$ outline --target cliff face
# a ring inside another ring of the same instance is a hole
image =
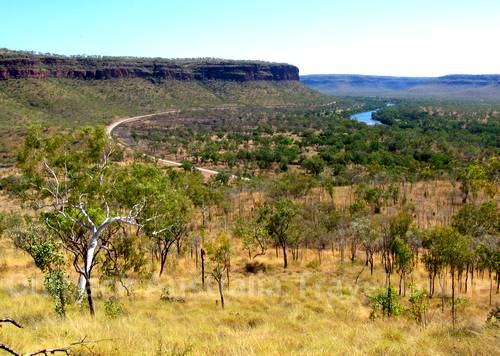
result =
[[[293,65],[259,62],[212,60],[177,60],[118,57],[71,57],[38,55],[14,52],[0,53],[0,80],[5,80],[19,78],[32,78],[41,79],[49,77],[91,80],[101,80],[117,78],[173,79],[178,80],[222,80],[243,81],[261,80],[282,81],[299,81],[299,69]]]

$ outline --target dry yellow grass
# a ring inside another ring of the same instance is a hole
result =
[[[133,296],[128,298],[120,287],[116,290],[94,279],[97,314],[95,318],[90,317],[86,309],[78,305],[70,306],[67,319],[57,318],[51,301],[44,291],[43,276],[34,266],[30,258],[14,248],[9,240],[3,236],[0,240],[0,317],[13,317],[25,327],[21,330],[7,324],[0,329],[0,341],[22,352],[48,347],[64,346],[81,339],[97,342],[74,348],[74,353],[85,355],[279,355],[370,354],[447,355],[451,354],[492,355],[500,353],[498,328],[487,326],[485,320],[490,307],[488,303],[489,281],[475,276],[475,286],[463,294],[456,328],[452,328],[448,304],[442,314],[438,297],[431,300],[428,325],[424,328],[403,314],[400,318],[369,320],[370,309],[366,295],[384,283],[384,273],[378,259],[373,277],[365,268],[356,284],[356,276],[364,267],[361,251],[356,262],[339,265],[339,257],[330,251],[323,252],[320,265],[315,251],[302,250],[299,261],[292,261],[289,270],[281,269],[281,256],[276,256],[273,250],[258,260],[268,265],[267,272],[255,275],[243,273],[246,253],[238,250],[233,260],[230,287],[226,291],[226,307],[223,311],[216,303],[218,296],[216,287],[211,280],[206,291],[202,290],[199,272],[192,257],[171,258],[165,275],[159,279],[155,273],[146,280],[133,279]],[[416,222],[422,227],[446,223],[457,208],[452,202],[460,199],[459,189],[446,182],[429,182],[404,187],[407,200],[415,205]],[[112,296],[124,307],[124,313],[113,318],[105,314],[104,302]],[[335,193],[335,202],[341,206],[349,204],[352,198],[352,189],[340,186]],[[163,287],[168,287],[172,295],[185,297],[185,304],[160,301]],[[411,277],[418,286],[426,287],[428,278],[420,265]],[[240,199],[247,208],[253,199],[259,200],[258,193],[252,197],[247,194]],[[1,209],[14,209],[13,201],[2,197]],[[325,192],[318,190],[313,193],[313,199],[329,200]],[[210,228],[215,235],[224,225],[219,221]],[[445,282],[446,294],[450,293],[450,279]],[[232,210],[238,211],[239,199],[235,199]],[[499,295],[494,293],[493,305],[500,302]],[[387,207],[389,214],[394,207]]]
[[[76,354],[119,355],[174,355],[181,354],[206,355],[351,354],[390,354],[431,355],[460,354],[491,355],[500,353],[498,328],[486,327],[485,320],[489,308],[487,304],[487,280],[477,280],[476,285],[466,296],[471,302],[460,309],[458,327],[452,329],[447,306],[444,315],[440,310],[438,299],[433,300],[429,315],[429,324],[425,329],[406,317],[370,321],[366,295],[374,288],[383,284],[383,272],[379,264],[373,277],[366,269],[355,286],[354,277],[363,267],[362,263],[339,265],[337,257],[325,252],[321,266],[314,262],[315,252],[304,253],[301,261],[292,262],[290,270],[284,272],[280,267],[281,259],[271,252],[263,260],[269,267],[267,272],[257,275],[248,275],[239,271],[245,260],[241,258],[234,259],[230,287],[226,292],[227,304],[223,311],[216,303],[217,293],[211,282],[206,291],[202,291],[194,260],[186,257],[170,263],[168,274],[160,279],[154,276],[145,283],[136,282],[133,297],[128,298],[119,290],[115,293],[106,285],[96,286],[97,315],[92,319],[84,308],[76,305],[71,306],[67,319],[60,319],[55,315],[51,301],[43,292],[42,277],[28,257],[13,249],[9,242],[4,240],[2,246],[0,282],[0,304],[1,316],[13,317],[25,326],[21,330],[7,325],[0,329],[0,340],[23,352],[46,347],[62,346],[83,338],[98,342],[75,348]],[[105,315],[103,303],[107,298],[114,295],[124,308],[124,314],[111,318]],[[160,301],[161,289],[167,285],[175,296],[184,296],[185,304]],[[413,276],[420,285],[425,285],[425,274],[419,269]]]

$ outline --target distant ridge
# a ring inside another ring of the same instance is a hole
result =
[[[48,77],[93,80],[101,80],[119,78],[167,79],[182,80],[216,80],[249,81],[263,80],[274,81],[299,81],[299,71],[297,67],[288,64],[257,61],[240,61],[209,58],[193,59],[178,59],[127,57],[77,56],[67,56],[18,51],[13,51],[2,49],[0,53],[0,80],[27,78],[43,79]]]
[[[312,88],[331,95],[348,96],[377,96],[434,98],[481,99],[500,101],[500,74],[470,75],[456,74],[437,77],[403,77],[362,75],[328,74],[326,75],[309,75],[301,76],[301,81],[306,85]]]

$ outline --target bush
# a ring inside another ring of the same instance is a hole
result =
[[[394,288],[390,287],[389,289],[383,288],[376,291],[372,294],[368,296],[371,304],[372,309],[370,315],[370,319],[373,320],[381,316],[387,315],[388,317],[395,316],[399,316],[402,311],[402,306],[398,303],[399,299],[398,293]]]
[[[74,286],[69,282],[68,277],[65,272],[59,269],[55,269],[57,270],[52,270],[46,273],[44,281],[44,285],[49,295],[53,298],[55,305],[55,310],[58,315],[65,318],[66,312],[66,306],[72,302],[71,296],[74,294]]]
[[[494,308],[489,312],[486,320],[487,324],[498,327],[500,327],[500,306],[499,308],[498,306]]]
[[[411,285],[411,292],[409,300],[411,306],[406,310],[410,317],[415,320],[418,324],[426,326],[427,320],[427,312],[429,305],[428,296],[426,292],[423,288],[415,288]]]
[[[266,270],[266,265],[262,263],[256,261],[254,262],[248,262],[246,263],[244,268],[246,273],[252,273],[265,272]]]
[[[104,304],[104,309],[105,315],[109,318],[116,318],[124,314],[124,309],[122,304],[115,299],[111,298],[107,300],[106,300]]]
[[[185,303],[185,299],[181,297],[176,297],[171,295],[168,287],[163,287],[160,296],[160,300],[166,302],[172,302]]]

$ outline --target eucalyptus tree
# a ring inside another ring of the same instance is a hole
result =
[[[470,237],[470,249],[477,250],[481,244],[485,248],[496,252],[500,251],[500,212],[497,206],[497,202],[493,200],[489,200],[477,205],[469,203],[465,204],[452,218],[452,225],[460,234]],[[480,254],[475,254],[471,260],[467,265],[465,269],[466,276],[465,283],[465,289],[467,292],[467,282],[470,270],[472,284],[474,275],[474,266],[487,267],[491,273],[495,269],[490,269],[491,265],[483,260]],[[483,248],[479,251],[485,251]]]
[[[102,238],[105,231],[114,224],[122,224],[137,225],[137,219],[142,209],[141,200],[126,207],[115,199],[114,191],[116,174],[122,168],[113,162],[114,149],[109,143],[103,128],[86,128],[72,132],[45,134],[38,128],[31,128],[18,155],[18,166],[23,175],[24,198],[32,202],[34,208],[43,209],[45,222],[51,231],[59,237],[65,249],[73,255],[73,265],[79,276],[78,290],[81,297],[86,291],[89,304],[90,313],[94,315],[94,309],[91,291],[91,279],[92,271],[96,264],[96,256],[106,248],[106,242]]]
[[[407,249],[403,247],[405,243],[405,237],[411,226],[412,220],[411,216],[407,213],[402,211],[388,218],[388,219],[382,226],[382,234],[380,247],[382,255],[382,259],[386,275],[387,297],[389,298],[392,289],[391,284],[391,277],[395,268],[401,273],[403,272],[402,267],[398,262],[398,258],[401,259],[403,252],[407,252]]]
[[[339,233],[342,225],[342,221],[344,217],[341,211],[331,204],[320,205],[320,223],[323,227],[327,236],[327,239],[331,241],[331,245],[332,253],[334,252],[334,244],[336,241],[340,251],[341,257],[341,263],[343,263],[344,256],[345,242],[345,233]]]
[[[376,222],[371,219],[367,217],[359,217],[351,222],[351,228],[356,239],[359,239],[361,242],[365,251],[366,257],[365,265],[370,266],[370,272],[373,276],[374,260],[374,256],[377,251],[380,244],[380,232]]]
[[[292,242],[293,236],[291,228],[294,217],[298,214],[298,208],[294,202],[286,198],[282,198],[277,201],[272,203],[267,203],[261,207],[260,213],[265,222],[265,228],[269,236],[275,243],[281,247],[283,254],[283,267],[288,268],[287,249]]]
[[[249,258],[254,259],[259,256],[262,256],[266,254],[270,240],[265,228],[265,217],[260,214],[260,210],[256,210],[249,216],[238,216],[234,224],[232,232],[234,236],[242,239],[244,249],[248,251]]]
[[[471,195],[475,199],[480,189],[488,185],[487,177],[487,173],[483,166],[478,161],[474,161],[466,167],[461,171],[458,178],[461,184],[460,188],[463,194],[462,204],[468,203]]]
[[[406,242],[406,241],[399,237],[396,237],[393,242],[392,250],[393,250],[395,258],[395,262],[396,272],[398,272],[400,276],[399,283],[399,295],[406,295],[406,279],[407,275],[411,273],[413,269],[413,255],[412,251],[410,247]]]
[[[116,199],[126,206],[130,206],[135,201],[142,200],[142,212],[138,221],[144,233],[151,242],[153,251],[157,254],[160,263],[159,276],[163,274],[168,255],[172,247],[181,245],[181,241],[186,235],[193,214],[192,203],[187,194],[185,189],[181,188],[178,181],[182,179],[184,174],[173,174],[169,171],[153,165],[143,164],[132,164],[122,170],[116,177],[115,184],[115,191]]]
[[[348,229],[350,236],[351,263],[355,261],[358,246],[361,242],[361,235],[353,232],[352,226],[352,222],[358,219],[365,217],[368,213],[366,203],[362,200],[357,200],[348,207],[349,213],[349,218]]]
[[[479,260],[479,264],[481,268],[487,268],[489,273],[489,280],[490,284],[489,291],[489,304],[492,305],[492,294],[493,286],[492,273],[496,273],[497,293],[498,293],[500,281],[500,248],[498,239],[497,237],[496,245],[492,243],[482,243],[475,249],[475,253]]]
[[[440,268],[448,267],[451,275],[452,301],[451,313],[453,325],[456,321],[456,288],[455,277],[457,272],[463,270],[472,257],[472,252],[470,248],[470,238],[462,234],[452,227],[446,226],[444,227],[436,227],[428,232],[427,240],[424,246],[431,251],[432,255],[436,256]]]
[[[223,279],[224,273],[228,274],[229,270],[232,251],[231,245],[229,239],[224,235],[220,235],[216,240],[211,242],[212,243],[207,244],[207,254],[209,258],[210,264],[211,269],[210,274],[217,284],[220,297],[221,304],[222,310],[225,305],[223,289]]]

